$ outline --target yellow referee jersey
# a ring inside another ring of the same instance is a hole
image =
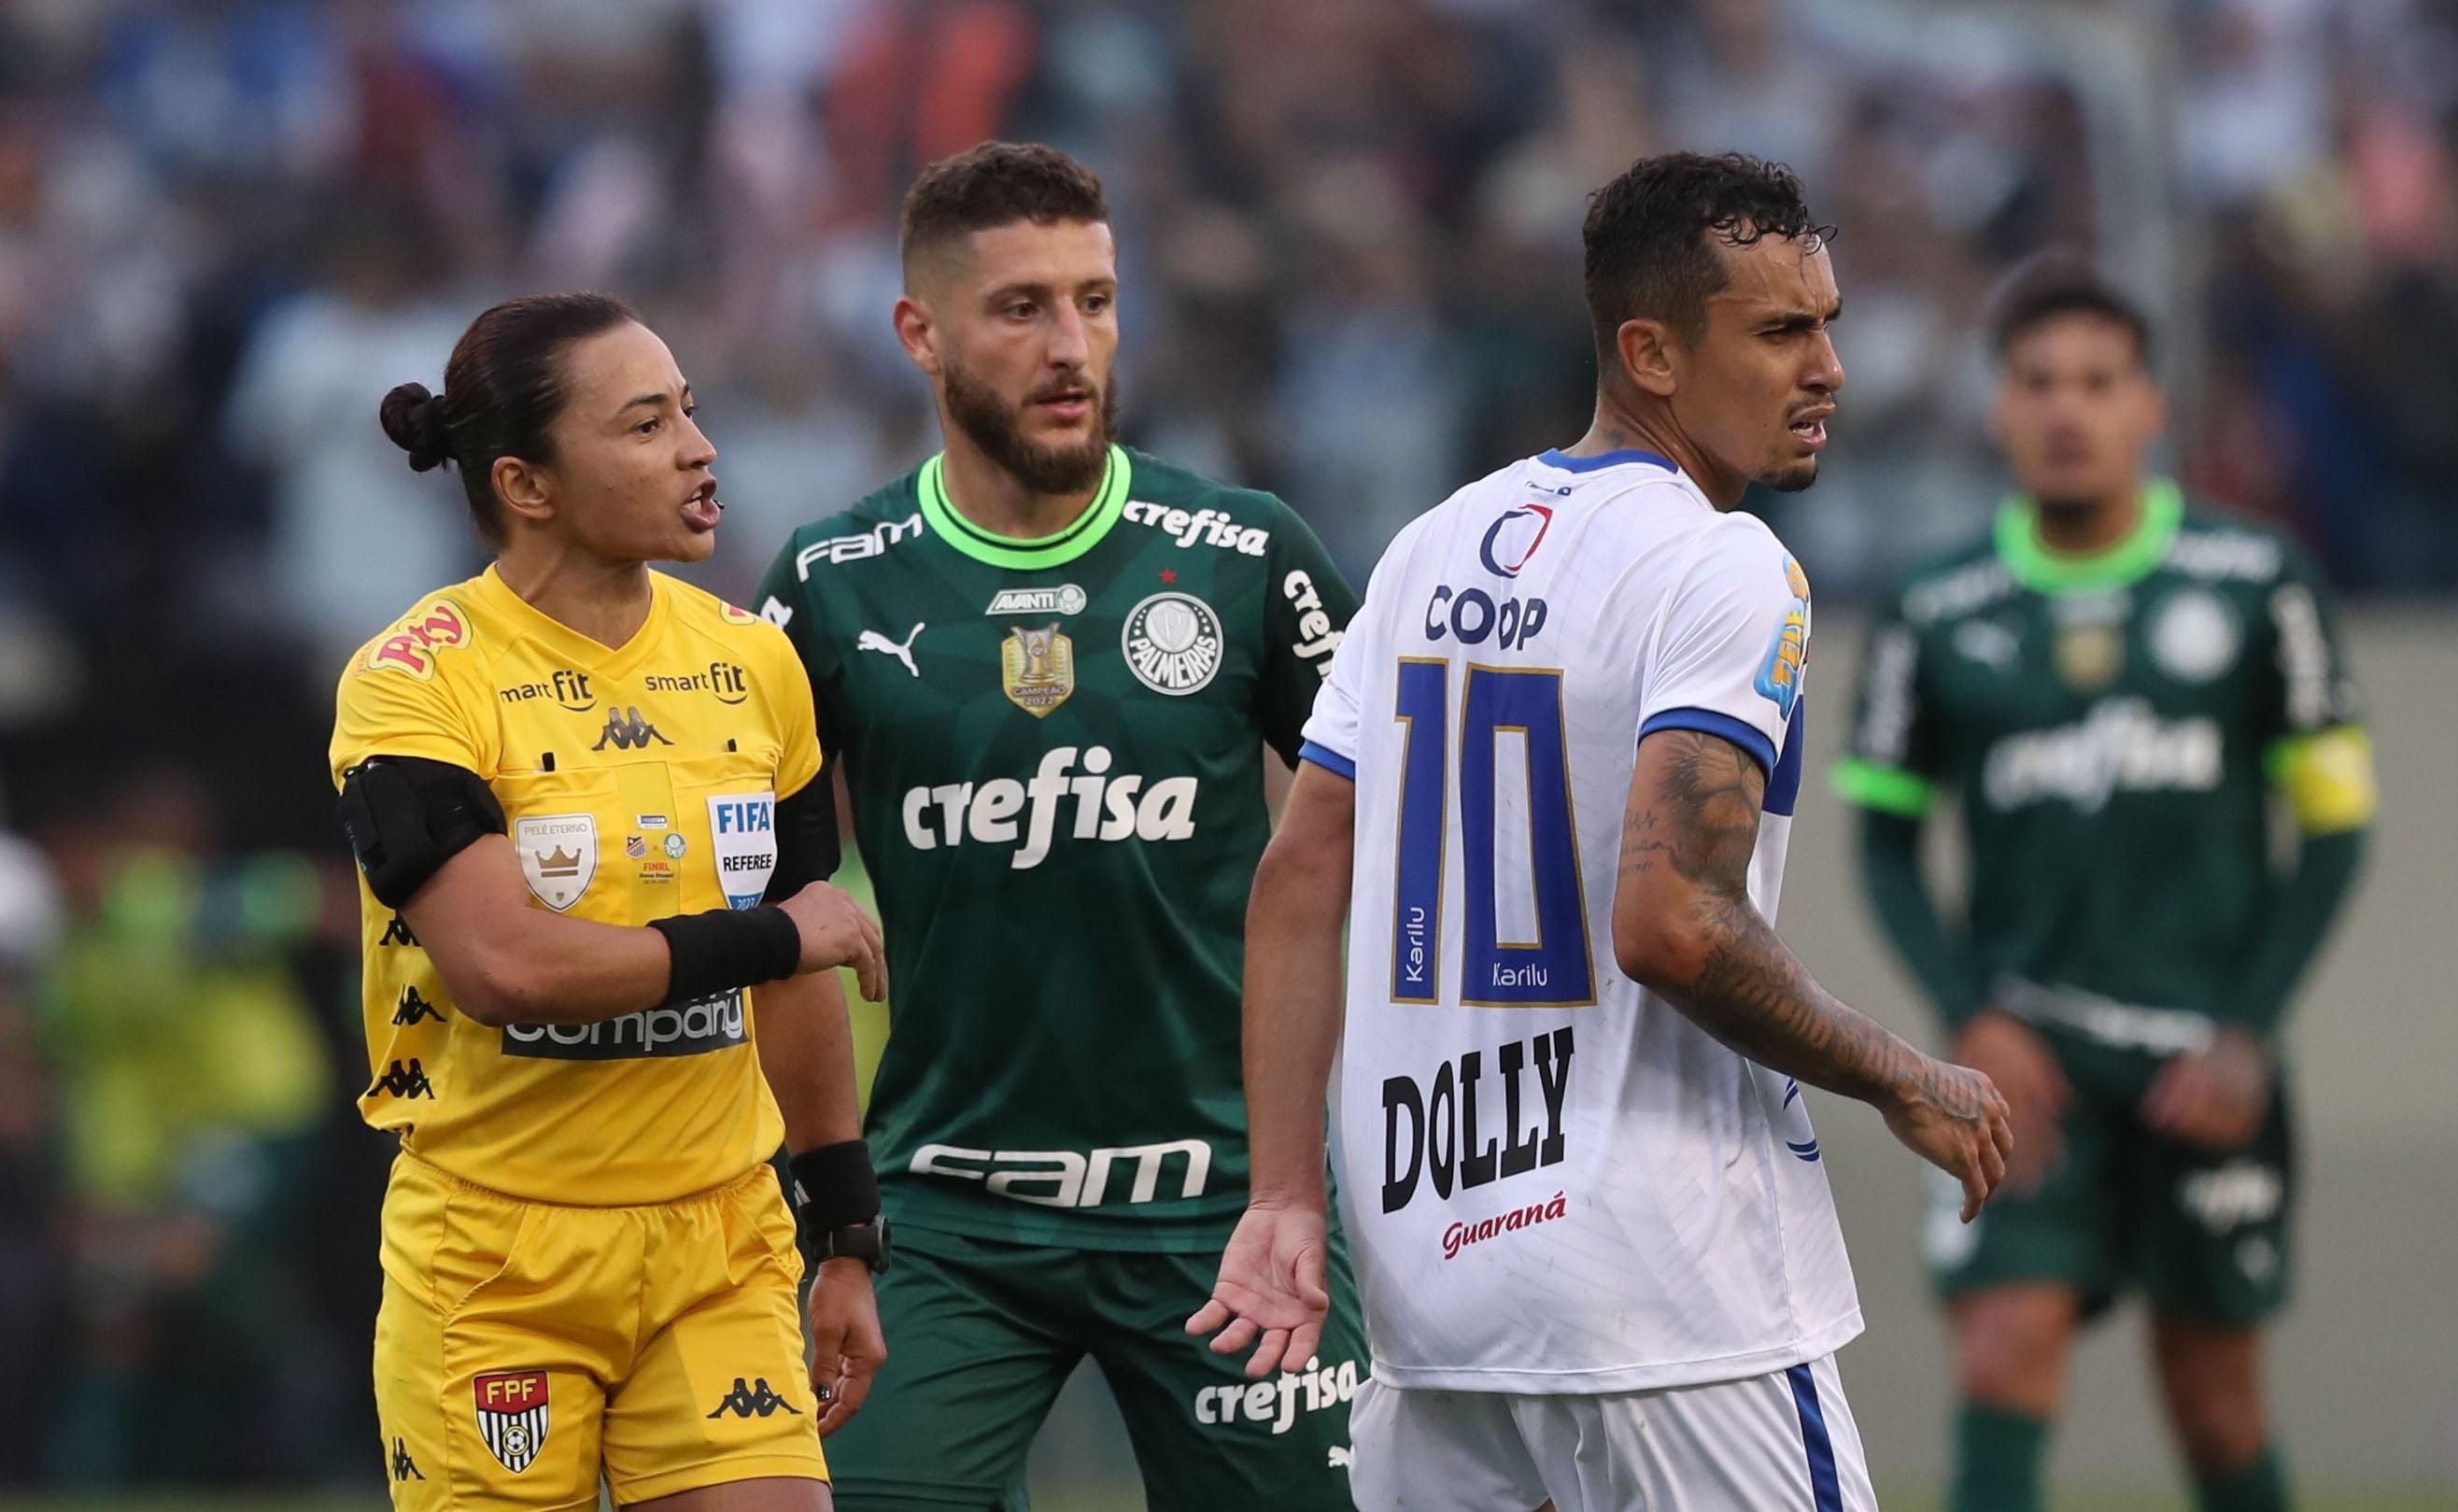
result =
[[[359,651],[341,679],[330,759],[334,777],[375,755],[425,757],[467,767],[491,785],[528,884],[530,906],[615,925],[758,901],[776,860],[775,806],[815,777],[820,760],[808,681],[784,635],[772,626],[681,581],[652,572],[653,605],[642,629],[622,648],[603,647],[529,606],[492,570],[429,596]],[[579,1025],[482,1025],[462,1015],[406,920],[379,902],[362,881],[365,1016],[372,1077],[359,1103],[369,1125],[397,1130],[417,1156],[466,1181],[527,1200],[589,1205],[657,1203],[723,1185],[770,1156],[782,1140],[782,1122],[758,1065],[748,992]]]

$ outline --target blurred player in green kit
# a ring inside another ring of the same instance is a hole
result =
[[[1310,530],[1276,497],[1221,484],[1114,444],[1120,294],[1106,203],[1097,177],[1050,147],[990,143],[926,169],[905,205],[897,334],[936,398],[946,448],[917,470],[795,532],[764,579],[761,612],[788,633],[811,675],[822,747],[842,765],[862,854],[876,890],[893,975],[891,1025],[867,1113],[894,1254],[878,1286],[890,1358],[862,1412],[828,1440],[844,1512],[1019,1507],[1031,1440],[1070,1372],[1091,1357],[1118,1399],[1155,1509],[1347,1509],[1347,1409],[1368,1359],[1344,1257],[1331,1266],[1332,1318],[1318,1354],[1263,1381],[1184,1336],[1181,1320],[1211,1290],[1218,1255],[1248,1199],[1239,1002],[1246,897],[1269,832],[1264,762],[1290,761],[1355,600]]]
[[[2053,254],[2018,269],[2000,294],[1992,331],[2002,364],[1993,428],[2019,487],[1988,538],[1913,573],[1875,627],[1838,790],[1860,807],[1862,878],[1884,929],[1955,1036],[1950,1057],[1988,1072],[2012,1106],[2016,1138],[2005,1190],[1976,1224],[1930,1223],[1926,1253],[1950,1314],[1959,1401],[1953,1512],[2029,1512],[2043,1505],[2040,1466],[2073,1331],[2130,1287],[2144,1295],[2165,1407],[2205,1512],[2268,1512],[2290,1504],[2260,1387],[2260,1329],[2288,1296],[2295,1160],[2281,1029],[2293,991],[2350,891],[2376,797],[2359,698],[2317,573],[2290,544],[2265,531],[2188,509],[2176,485],[2144,469],[2165,417],[2141,311],[2081,261]],[[1964,919],[1945,922],[1920,871],[1921,828],[1941,799],[1958,807],[1970,861]],[[2292,814],[2299,840],[2292,861],[2273,860],[2274,810]]]

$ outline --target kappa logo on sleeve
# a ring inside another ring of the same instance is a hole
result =
[[[469,616],[452,599],[438,597],[411,612],[376,643],[364,666],[370,671],[391,670],[426,682],[433,678],[438,652],[469,644],[472,634]]]

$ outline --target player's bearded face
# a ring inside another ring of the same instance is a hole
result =
[[[1016,402],[1009,402],[994,385],[978,376],[951,352],[943,355],[942,373],[949,414],[955,423],[989,459],[1033,492],[1057,496],[1094,487],[1102,476],[1116,428],[1118,395],[1114,371],[1097,376],[1079,370],[1045,375]],[[1070,437],[1063,434],[1044,440],[1029,432],[1029,421],[1042,404],[1073,397],[1082,404],[1092,423]]]
[[[1720,246],[1728,276],[1727,286],[1710,299],[1706,334],[1690,354],[1675,402],[1683,425],[1719,466],[1779,491],[1798,491],[1813,485],[1844,373],[1825,326],[1839,300],[1828,255],[1815,237],[1789,240],[1769,237],[1746,247]]]
[[[2019,485],[2047,509],[2089,509],[2130,486],[2138,476],[2141,455],[2164,424],[2164,403],[2126,326],[2101,316],[2079,312],[2047,320],[2009,344],[1991,425]]]
[[[550,528],[593,556],[609,561],[699,561],[711,554],[720,509],[712,466],[717,452],[694,421],[689,388],[665,342],[640,324],[626,324],[572,344],[563,359],[567,402],[552,429],[555,460],[540,469],[549,486]]]
[[[1089,491],[1099,483],[1115,431],[1118,401],[1114,365],[1117,339],[1115,252],[1109,226],[1098,221],[1022,219],[976,231],[930,283],[931,333],[916,352],[934,360],[949,424],[1001,468],[1036,494],[1062,495]]]

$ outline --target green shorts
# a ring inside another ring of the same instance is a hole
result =
[[[1056,1250],[903,1227],[895,1231],[891,1267],[878,1281],[878,1300],[889,1356],[862,1412],[825,1443],[839,1512],[1019,1512],[1029,1447],[1065,1381],[1086,1355],[1099,1367],[1122,1413],[1154,1512],[1224,1512],[1267,1507],[1294,1512],[1348,1512],[1349,1402],[1368,1368],[1367,1347],[1344,1247],[1336,1249],[1332,1316],[1311,1367],[1254,1382],[1242,1376],[1243,1357],[1218,1357],[1182,1326],[1211,1294],[1219,1255]]]
[[[2031,1193],[1998,1192],[1975,1224],[1959,1223],[1960,1187],[1935,1170],[1923,1251],[1940,1293],[1948,1299],[2009,1284],[2063,1283],[2081,1295],[2085,1317],[2096,1316],[2129,1288],[2138,1288],[2156,1312],[2227,1325],[2253,1325],[2276,1314],[2289,1297],[2290,1219],[2295,1198],[2295,1151],[2287,1091],[2281,1079],[2267,1119],[2246,1148],[2219,1153],[2183,1145],[2143,1129],[2137,1111],[2163,1061],[2137,1051],[2105,1046],[2055,1028],[2043,1028],[2073,1092],[2061,1123],[2064,1145],[2060,1162]]]

